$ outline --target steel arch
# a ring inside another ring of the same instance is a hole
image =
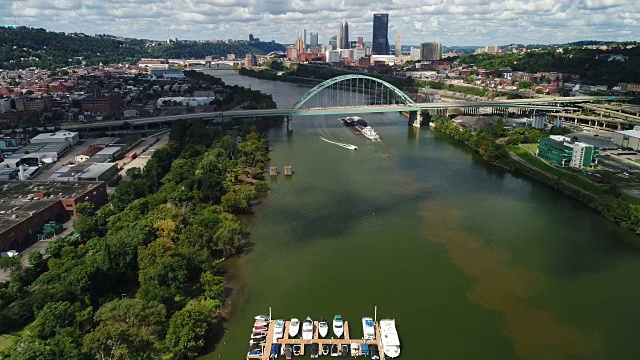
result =
[[[414,101],[399,89],[385,81],[380,79],[364,75],[342,75],[327,80],[317,85],[304,94],[292,107],[292,113],[294,113],[306,102],[325,88],[342,81],[353,79],[366,79],[375,81],[381,84],[391,90],[402,99],[404,100],[407,105],[415,105]]]

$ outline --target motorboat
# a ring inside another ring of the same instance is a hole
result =
[[[369,354],[369,345],[365,343],[362,343],[361,346],[361,354],[364,356],[368,356]]]
[[[254,328],[253,326],[253,331],[256,332],[263,332],[268,330],[269,329],[265,326],[255,326]]]
[[[329,355],[330,349],[329,345],[327,344],[323,344],[322,347],[322,355],[325,356]]]
[[[379,141],[380,139],[379,135],[378,135],[372,127],[368,126],[366,127],[364,127],[361,131],[364,136],[373,141]]]
[[[259,339],[253,339],[249,341],[249,344],[252,345],[256,345],[261,344],[265,342],[266,342],[266,338],[263,338]]]
[[[280,344],[274,343],[276,344],[272,344],[270,354],[270,359],[274,359],[278,357],[280,352]]]
[[[341,353],[342,357],[348,357],[350,353],[349,346],[350,345],[343,344],[342,346]]]
[[[284,333],[285,321],[281,319],[279,319],[275,321],[274,326],[274,339],[279,339],[284,337]]]
[[[252,333],[251,338],[252,339],[256,339],[265,338],[266,336],[266,334],[262,333]]]
[[[290,322],[288,331],[290,339],[296,337],[299,331],[300,326],[300,322],[299,319],[295,318],[292,318]]]
[[[370,347],[370,351],[371,359],[374,360],[379,360],[380,358],[379,351],[377,345],[373,344],[371,344]]]
[[[303,321],[302,328],[302,338],[305,340],[309,340],[313,339],[314,333],[314,329],[313,320],[309,317],[308,317]]]
[[[297,344],[293,345],[293,355],[296,356],[300,356],[301,354],[301,346],[302,345]]]
[[[339,338],[343,336],[344,330],[344,322],[341,316],[342,315],[335,315],[333,321],[333,331],[335,335]]]
[[[375,335],[374,322],[372,318],[368,317],[362,317],[362,322],[364,338],[366,340],[373,340],[375,339]]]
[[[257,321],[254,323],[254,327],[261,326],[268,326],[269,323],[266,321]]]
[[[400,343],[398,334],[395,325],[395,320],[391,319],[384,319],[379,322],[382,349],[386,357],[393,358],[397,358],[400,354]]]
[[[326,321],[320,321],[318,324],[318,329],[320,336],[324,338],[328,333],[328,329],[329,331],[328,325]]]
[[[271,318],[267,315],[258,315],[254,317],[255,320],[260,321],[269,321],[270,319]]]
[[[284,353],[285,355],[285,359],[292,359],[292,353],[293,353],[291,345],[287,344],[288,345],[285,345]]]
[[[338,357],[339,355],[339,349],[337,344],[332,344],[331,349],[331,356],[334,357]]]
[[[319,352],[319,344],[317,343],[313,343],[311,346],[311,358],[314,359],[318,358]]]
[[[356,357],[359,355],[359,350],[360,348],[358,344],[356,343],[352,343],[350,344],[351,352],[351,356]]]
[[[247,354],[248,357],[253,357],[262,356],[262,351],[258,350],[253,350],[255,351],[249,351]]]

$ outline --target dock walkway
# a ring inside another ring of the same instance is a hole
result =
[[[270,320],[267,332],[261,332],[266,334],[266,341],[263,345],[262,355],[247,356],[247,360],[265,360],[269,359],[271,349],[271,345],[276,343],[280,344],[281,353],[279,357],[283,357],[283,353],[285,345],[301,345],[301,352],[300,356],[304,356],[306,346],[315,343],[319,344],[320,352],[323,344],[331,345],[336,344],[341,348],[343,344],[349,346],[354,343],[359,345],[360,349],[362,344],[375,345],[378,347],[380,359],[384,360],[385,358],[382,347],[380,330],[378,323],[374,323],[374,327],[376,336],[374,340],[354,339],[350,339],[349,326],[349,322],[344,320],[344,331],[343,338],[320,338],[318,331],[318,321],[314,321],[314,334],[312,339],[307,340],[300,338],[289,338],[289,331],[290,321],[285,321],[284,335],[282,339],[274,339],[274,334],[275,320]],[[363,356],[359,350],[358,356]],[[300,336],[303,329],[300,329]],[[322,357],[321,352],[318,357]]]

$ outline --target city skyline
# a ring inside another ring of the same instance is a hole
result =
[[[404,4],[377,2],[328,3],[313,1],[268,4],[256,3],[250,0],[205,0],[197,2],[190,0],[176,0],[165,3],[151,3],[134,0],[119,4],[116,8],[107,3],[94,0],[13,0],[8,11],[0,15],[0,24],[44,28],[52,31],[79,32],[161,40],[171,37],[195,40],[228,39],[242,39],[238,32],[251,33],[265,41],[274,40],[281,43],[291,43],[297,35],[290,30],[304,28],[319,33],[319,43],[326,43],[335,32],[334,26],[344,20],[349,21],[349,30],[352,36],[363,36],[367,42],[372,40],[372,19],[374,13],[389,13],[389,38],[393,39],[399,33],[403,33],[403,43],[417,45],[428,40],[450,45],[482,46],[487,44],[534,43],[546,44],[570,42],[588,39],[619,41],[640,39],[640,11],[632,0],[526,1],[452,0],[427,0]]]

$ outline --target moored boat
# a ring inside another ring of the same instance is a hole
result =
[[[269,323],[266,321],[257,321],[254,323],[254,327],[263,326],[268,326]]]
[[[358,344],[356,343],[351,343],[350,348],[351,346],[351,356],[356,357],[359,355],[359,348],[360,348]]]
[[[328,326],[327,322],[323,320],[318,323],[318,327],[319,335],[324,338],[328,333]]]
[[[379,322],[382,349],[385,355],[390,358],[397,358],[400,354],[400,343],[398,334],[395,325],[395,320],[391,319],[384,319]]]
[[[258,315],[254,317],[255,320],[260,321],[269,321],[270,319],[271,318],[267,315]]]
[[[275,321],[274,326],[274,339],[279,339],[284,337],[284,333],[285,321],[281,319],[279,319]]]
[[[318,358],[319,352],[319,344],[317,343],[313,343],[311,346],[311,358],[313,359]]]
[[[275,343],[277,344],[272,344],[270,354],[270,359],[274,359],[277,358],[280,352],[280,344]]]
[[[337,344],[333,344],[331,347],[331,355],[332,357],[336,357],[339,356],[339,348]]]
[[[299,319],[295,318],[293,318],[290,320],[288,333],[289,333],[289,337],[292,338],[296,337],[299,331],[300,326],[300,322]]]
[[[349,347],[347,344],[342,344],[341,349],[341,353],[342,357],[348,357],[350,352]]]
[[[297,344],[293,345],[293,355],[296,356],[300,356],[301,354],[301,346],[302,345]]]
[[[288,345],[285,345],[284,351],[285,359],[291,359],[292,357],[292,349],[291,345],[287,344]]]
[[[362,317],[362,322],[364,338],[366,340],[374,340],[375,338],[374,322],[372,318],[368,317]]]
[[[302,328],[302,338],[305,340],[309,340],[313,339],[314,333],[314,329],[313,320],[309,317],[308,317],[303,321]]]
[[[266,337],[266,334],[264,333],[252,333],[251,338],[252,339],[258,339]]]
[[[265,326],[255,326],[257,327],[253,327],[253,331],[256,332],[263,332],[268,330],[269,329]]]
[[[323,344],[322,347],[322,355],[324,356],[329,355],[330,349],[329,345],[327,344]]]
[[[343,336],[344,330],[344,322],[341,316],[342,315],[335,315],[333,321],[333,331],[335,335],[339,338]]]
[[[377,345],[373,344],[370,345],[370,349],[371,359],[374,360],[379,360],[380,358],[379,351]]]

